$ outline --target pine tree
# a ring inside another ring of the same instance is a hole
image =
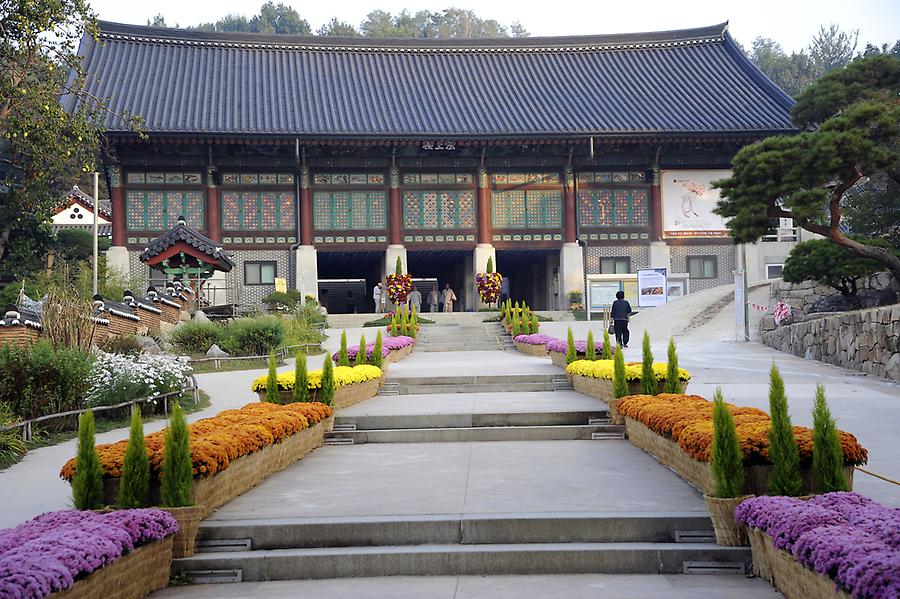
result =
[[[381,330],[379,328],[374,345],[372,357],[370,360],[370,364],[379,368],[383,368],[383,359],[382,355],[383,349],[383,342]]]
[[[641,393],[647,395],[657,395],[659,391],[659,383],[657,378],[653,371],[653,355],[651,350],[649,333],[645,331],[643,336],[641,386]]]
[[[306,402],[310,401],[310,394],[308,386],[308,381],[307,362],[306,355],[299,352],[295,355],[295,382],[292,394],[292,398],[294,402]]]
[[[276,368],[276,359],[274,353],[271,351],[268,361],[268,372],[266,388],[266,402],[273,403],[281,403],[281,399]]]
[[[623,351],[622,347],[617,344],[614,349],[614,363],[613,392],[614,398],[626,397],[630,394],[628,382],[625,373],[625,365]]]
[[[185,415],[180,405],[176,402],[173,407],[169,425],[164,434],[164,460],[162,466],[161,493],[161,504],[165,507],[184,507],[192,504],[191,495],[193,480],[193,466],[191,457],[190,438]]]
[[[362,335],[359,343],[359,347],[354,361],[354,365],[362,365],[366,364],[366,354],[367,352],[365,335]]]
[[[338,357],[337,365],[342,366],[350,366],[349,353],[348,355],[347,342],[346,331],[342,331],[340,347]]]
[[[326,357],[322,371],[321,384],[316,400],[329,406],[333,405],[333,401],[335,388],[334,376],[332,362]]]
[[[569,327],[567,337],[566,364],[570,364],[577,360],[577,351],[575,345],[573,333],[571,327]]]
[[[103,472],[95,445],[95,430],[94,419],[92,411],[88,410],[79,417],[78,442],[75,467],[76,473],[72,481],[73,503],[75,508],[81,510],[97,509],[103,506],[104,500]]]
[[[150,464],[144,441],[143,425],[140,407],[134,406],[132,410],[130,431],[130,435],[123,462],[122,475],[120,481],[118,501],[119,506],[125,509],[146,507],[150,505]]]
[[[603,343],[601,357],[604,360],[608,360],[612,359],[612,348],[610,342],[609,332],[607,327],[604,327],[603,336]]]
[[[667,371],[665,385],[665,393],[676,394],[682,392],[681,382],[679,378],[679,371],[677,353],[674,338],[670,338],[667,353]]]
[[[768,432],[769,446],[769,456],[772,464],[772,468],[768,484],[768,492],[772,495],[796,496],[800,494],[802,486],[799,461],[799,452],[788,412],[788,406],[783,381],[777,368],[773,363],[770,373],[770,381],[769,394],[771,426]]]
[[[812,465],[816,490],[820,493],[824,493],[849,490],[849,486],[843,472],[844,460],[838,431],[834,420],[827,405],[824,388],[820,383],[816,389],[816,395],[813,413],[813,444]]]
[[[588,331],[586,343],[586,355],[584,359],[592,361],[596,360],[596,353],[593,335],[592,331]]]
[[[714,396],[713,415],[713,436],[711,452],[710,465],[715,486],[714,496],[720,498],[734,498],[742,496],[744,492],[744,471],[742,454],[733,417],[723,398],[721,388],[717,388]]]

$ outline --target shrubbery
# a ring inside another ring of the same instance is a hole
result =
[[[186,377],[191,371],[190,366],[176,358],[168,356],[154,356],[146,355],[136,358],[115,354],[101,354],[91,368],[89,378],[91,385],[86,398],[88,404],[92,406],[116,404],[136,399],[144,398],[180,390]]]
[[[179,350],[191,354],[204,353],[214,344],[222,345],[225,334],[225,327],[209,322],[186,322],[174,329],[170,334],[169,339]]]
[[[265,355],[283,344],[286,334],[286,328],[282,320],[274,316],[259,316],[252,318],[240,318],[229,322],[225,329],[225,338],[220,346],[232,355]]]

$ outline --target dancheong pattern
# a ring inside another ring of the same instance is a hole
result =
[[[200,191],[139,191],[129,190],[126,194],[127,229],[131,231],[165,231],[176,225],[179,216],[184,216],[188,226],[198,229],[204,228],[204,213],[205,193]]]
[[[492,226],[497,229],[543,228],[547,229],[562,228],[562,192],[555,190],[506,190],[504,191],[493,191],[491,195],[491,214]]]
[[[475,200],[474,193],[470,191],[405,191],[404,196],[404,225],[406,229],[469,229],[475,227]]]
[[[222,221],[223,231],[292,230],[296,227],[295,214],[295,195],[291,192],[248,192],[226,191],[222,194],[223,201]]]
[[[387,228],[387,197],[385,191],[316,191],[313,196],[314,228],[318,230],[374,230]]]
[[[648,191],[641,189],[603,189],[601,190],[580,190],[578,194],[579,218],[581,227],[648,226]]]

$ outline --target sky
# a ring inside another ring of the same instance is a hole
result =
[[[895,0],[746,0],[739,2],[723,0],[636,0],[612,2],[608,0],[576,1],[560,3],[531,0],[439,0],[341,0],[337,2],[312,2],[296,0],[280,0],[292,6],[316,29],[333,17],[356,26],[372,10],[378,8],[394,13],[403,9],[436,11],[450,6],[474,10],[481,18],[493,18],[506,25],[517,19],[533,36],[578,35],[667,30],[703,26],[728,21],[731,34],[746,47],[758,36],[773,38],[788,52],[804,49],[820,26],[835,23],[846,31],[859,30],[860,50],[869,42],[877,44],[894,43],[900,36],[900,3]],[[254,15],[264,0],[156,0],[152,1],[88,0],[102,20],[145,25],[155,14],[162,14],[168,24],[184,26],[213,21],[229,13]]]

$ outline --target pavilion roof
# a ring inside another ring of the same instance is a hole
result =
[[[234,268],[234,263],[228,253],[224,251],[221,245],[194,229],[187,226],[180,220],[173,228],[150,242],[139,258],[143,262],[154,262],[154,258],[180,243],[184,243],[188,253],[203,261],[217,266],[216,270],[227,272]]]
[[[98,41],[85,36],[79,50],[86,64],[88,92],[112,99],[104,124],[108,131],[127,133],[129,128],[113,114],[124,112],[141,115],[146,133],[316,138],[474,139],[686,135],[762,135],[795,131],[790,118],[791,98],[768,79],[740,50],[723,25],[676,31],[592,36],[448,40],[307,37],[192,31],[101,22]],[[71,96],[63,101],[73,110]]]

